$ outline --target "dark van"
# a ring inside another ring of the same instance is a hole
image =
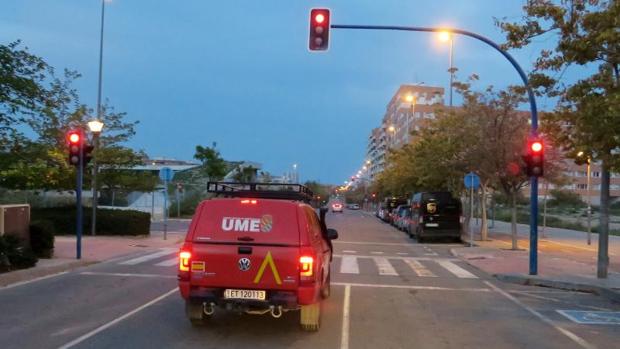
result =
[[[449,238],[455,240],[460,241],[461,237],[461,218],[462,208],[460,200],[453,197],[450,192],[423,192],[414,194],[411,205],[412,209],[411,218],[408,231],[410,237],[416,237],[417,241],[421,242],[427,239],[433,238]]]

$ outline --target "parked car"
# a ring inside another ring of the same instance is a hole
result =
[[[360,208],[359,204],[354,204],[356,203],[352,204],[351,203],[350,208],[352,210],[359,210]]]
[[[321,301],[330,295],[330,265],[332,258],[332,240],[339,236],[335,230],[327,229],[324,218],[326,210],[321,210],[320,217],[308,203],[314,197],[309,190],[290,191],[290,183],[282,190],[246,189],[245,184],[256,189],[261,183],[238,184],[211,182],[207,185],[209,192],[228,197],[222,198],[218,197],[201,202],[196,211],[179,254],[178,282],[181,295],[185,302],[186,315],[193,324],[202,324],[217,311],[232,310],[249,314],[270,314],[277,319],[286,311],[300,311],[300,324],[303,330],[315,331],[319,329]],[[277,184],[268,183],[271,188],[280,188]]]
[[[390,223],[392,222],[392,211],[400,205],[407,204],[407,200],[406,199],[391,197],[389,198],[385,198],[384,202],[382,203],[382,207],[384,207],[385,211],[382,218],[385,222]]]
[[[421,192],[413,195],[411,207],[412,210],[408,233],[411,237],[415,237],[420,243],[426,239],[443,238],[448,238],[460,241],[461,237],[461,220],[462,208],[460,200],[453,198],[450,192]]]
[[[392,224],[399,229],[400,229],[401,222],[403,217],[402,214],[406,209],[408,205],[404,204],[405,205],[399,205],[394,211],[393,215]]]
[[[400,212],[400,216],[398,220],[397,228],[398,228],[403,231],[408,231],[411,217],[411,207],[409,206],[404,206],[404,207]]]

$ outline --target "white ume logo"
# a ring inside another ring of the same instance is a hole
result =
[[[272,217],[269,215],[265,215],[260,218],[253,218],[231,217],[223,217],[222,224],[221,226],[223,231],[253,232],[267,232],[271,231],[272,225]]]

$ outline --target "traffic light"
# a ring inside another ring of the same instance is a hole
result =
[[[528,145],[527,152],[524,158],[526,165],[526,173],[528,177],[539,177],[543,176],[544,172],[544,145],[541,139],[536,138],[528,141]]]
[[[82,144],[83,140],[82,133],[78,130],[72,130],[67,133],[67,139],[69,147],[69,154],[68,161],[70,165],[78,166],[80,162],[80,153],[82,149]]]
[[[311,9],[310,16],[309,51],[327,51],[329,44],[330,13],[330,9],[321,8],[319,9]]]
[[[83,147],[83,165],[86,166],[91,160],[93,156],[92,153],[94,146],[93,146],[89,144],[84,144]]]

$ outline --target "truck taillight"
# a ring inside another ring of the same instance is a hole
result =
[[[179,271],[184,272],[189,272],[190,268],[190,264],[191,254],[189,251],[181,251],[179,254]]]
[[[300,266],[300,276],[303,277],[311,277],[313,276],[313,272],[314,258],[311,256],[301,256],[299,260]]]

